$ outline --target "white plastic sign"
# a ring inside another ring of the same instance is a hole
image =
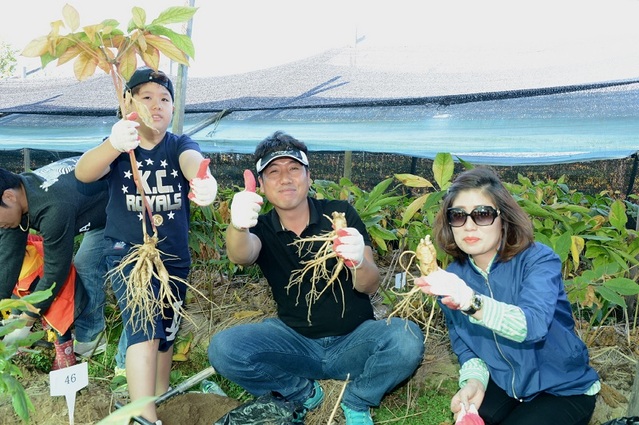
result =
[[[397,273],[395,276],[395,289],[403,289],[405,286],[407,277],[406,272],[400,272],[402,273]]]
[[[70,425],[74,425],[74,412],[76,393],[81,389],[88,386],[88,363],[84,362],[68,367],[49,372],[50,384],[50,396],[65,396],[69,415]]]

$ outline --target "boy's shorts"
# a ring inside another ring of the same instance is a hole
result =
[[[185,297],[187,288],[185,284],[181,282],[171,281],[171,290],[174,296],[179,302],[178,306],[163,307],[163,316],[159,311],[154,316],[154,323],[140,323],[142,319],[134,317],[136,325],[134,331],[131,318],[132,311],[126,306],[126,285],[121,275],[118,273],[114,275],[110,275],[111,283],[114,292],[121,312],[121,316],[127,339],[127,348],[134,344],[159,338],[159,351],[166,352],[174,343],[181,320],[181,315],[176,312],[176,307],[181,310]],[[164,264],[170,276],[174,276],[183,279],[187,278],[189,271],[189,267],[174,267]],[[106,256],[108,270],[110,271],[117,267],[123,256]],[[158,297],[160,282],[152,276],[151,285],[155,299]],[[124,275],[127,277],[134,265],[132,264],[125,268]]]

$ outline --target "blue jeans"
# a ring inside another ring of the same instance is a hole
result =
[[[125,369],[126,361],[126,351],[128,347],[128,341],[127,343],[126,333],[123,328],[118,343],[118,350],[115,356],[116,367],[120,369]]]
[[[76,339],[81,342],[90,342],[97,338],[105,328],[105,322],[104,309],[106,301],[105,283],[106,277],[106,264],[103,252],[108,245],[104,237],[104,229],[96,229],[85,233],[79,248],[74,258],[74,263],[78,277],[86,292],[87,298],[87,304],[75,320],[74,324]]]
[[[351,333],[345,335],[313,339],[305,337],[288,327],[280,319],[272,318],[259,323],[239,325],[219,332],[213,336],[208,349],[209,361],[218,373],[239,385],[256,397],[274,391],[291,401],[304,402],[311,394],[314,380],[334,379],[339,380],[350,380],[345,390],[342,401],[349,408],[360,411],[379,405],[384,395],[412,375],[421,362],[424,351],[424,337],[422,331],[415,323],[397,318],[366,321]]]

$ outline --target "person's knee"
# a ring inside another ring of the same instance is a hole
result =
[[[408,321],[401,325],[401,327],[396,325],[393,334],[396,339],[396,343],[394,347],[394,356],[404,364],[408,364],[418,366],[422,359],[425,349],[423,333],[418,325],[413,322]]]
[[[229,356],[228,349],[232,346],[231,341],[228,341],[225,337],[226,333],[223,331],[219,332],[213,336],[209,344],[208,351],[208,356],[209,362],[215,369],[219,371],[223,366],[226,362],[226,360]]]

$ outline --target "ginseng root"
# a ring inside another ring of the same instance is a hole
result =
[[[388,319],[395,316],[411,320],[421,325],[426,326],[427,332],[434,313],[435,302],[432,302],[431,310],[428,319],[425,315],[426,308],[430,301],[429,297],[420,290],[419,286],[413,286],[408,292],[394,292],[397,297],[398,301],[393,311],[389,314]],[[409,251],[404,252],[400,257],[400,266],[402,262],[403,255],[412,255],[408,264],[402,266],[409,276],[413,261],[417,259],[417,266],[422,276],[437,270],[438,266],[436,258],[437,253],[429,235],[421,239],[417,247],[415,252]],[[414,277],[411,274],[411,280],[414,281]]]
[[[344,299],[344,293],[339,276],[344,268],[344,260],[335,253],[332,247],[334,241],[337,237],[337,231],[348,226],[347,225],[344,212],[332,212],[332,218],[327,217],[332,223],[333,230],[322,235],[305,238],[301,238],[292,243],[298,248],[298,253],[302,258],[306,252],[310,252],[317,243],[321,243],[318,250],[314,253],[312,259],[301,262],[302,268],[294,271],[291,275],[287,286],[287,290],[297,286],[298,294],[298,303],[301,290],[301,286],[306,276],[310,274],[310,281],[311,287],[305,298],[308,306],[308,314],[307,319],[310,324],[311,318],[311,307],[330,287],[333,291],[333,297],[335,293],[334,283],[337,283],[343,301]],[[331,259],[335,259],[338,261],[331,270],[326,266],[326,262]],[[318,288],[320,282],[326,281],[324,288]],[[342,316],[346,310],[343,305]]]
[[[134,245],[130,251],[114,269],[109,272],[109,277],[119,275],[126,286],[125,302],[131,314],[129,322],[134,332],[144,329],[146,334],[146,325],[151,324],[151,334],[155,334],[155,317],[160,314],[164,317],[164,308],[173,308],[177,314],[189,320],[195,324],[186,314],[181,302],[174,294],[171,289],[171,282],[181,282],[205,298],[207,297],[183,279],[169,274],[161,258],[162,253],[157,247],[158,237],[145,235],[144,243],[140,245]],[[159,293],[157,298],[151,289],[151,278],[156,278],[159,282]],[[125,275],[125,269],[132,264],[133,266],[129,273]]]

